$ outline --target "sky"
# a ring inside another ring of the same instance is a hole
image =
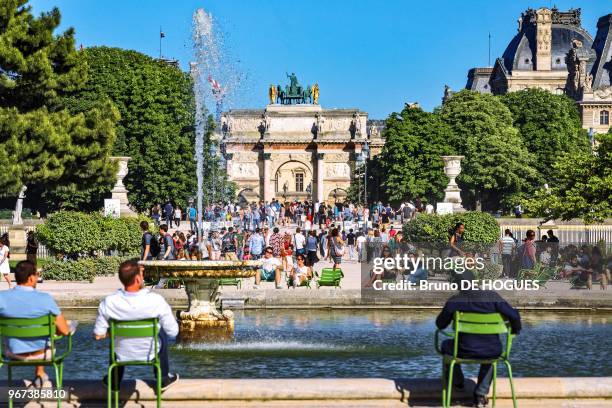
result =
[[[58,6],[62,15],[61,30],[74,26],[78,45],[86,47],[104,45],[136,50],[154,57],[159,57],[160,26],[165,34],[162,43],[162,56],[179,60],[182,69],[187,70],[193,55],[191,40],[192,12],[201,7],[212,14],[213,20],[223,33],[227,57],[243,79],[242,89],[226,108],[263,108],[268,102],[268,85],[287,83],[286,72],[295,72],[302,85],[318,83],[320,87],[320,104],[325,108],[358,108],[369,113],[370,119],[383,119],[393,112],[401,111],[406,102],[417,102],[428,111],[440,105],[445,83],[455,90],[464,88],[469,68],[488,66],[488,36],[491,35],[491,62],[501,55],[517,29],[517,20],[524,9],[556,6],[562,11],[572,8],[582,8],[582,25],[595,37],[597,18],[612,12],[612,0],[536,1],[510,0],[440,0],[418,1],[396,0],[167,0],[34,0],[31,3],[36,14]]]

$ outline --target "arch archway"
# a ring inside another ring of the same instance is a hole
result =
[[[313,186],[313,173],[310,165],[298,160],[288,160],[280,165],[276,170],[272,182],[276,198],[284,201],[293,200],[302,200],[311,198]]]
[[[330,204],[342,203],[346,202],[347,194],[347,190],[343,188],[338,187],[333,189],[329,192],[327,199],[327,202]]]
[[[255,191],[251,188],[246,188],[242,190],[237,194],[238,205],[242,207],[244,207],[250,203],[255,202],[259,200],[258,196]]]

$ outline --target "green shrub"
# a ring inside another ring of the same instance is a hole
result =
[[[487,213],[473,211],[457,214],[448,214],[444,215],[430,214],[421,214],[404,225],[404,233],[406,241],[416,242],[449,243],[449,232],[459,222],[463,222],[465,226],[465,231],[463,235],[463,239],[465,243],[491,244],[495,242],[499,239],[500,229],[494,217]]]
[[[43,266],[42,273],[42,278],[46,280],[73,281],[88,281],[93,282],[96,275],[96,267],[94,259],[90,258],[83,258],[78,260],[69,260],[65,261],[61,260],[54,260],[47,263]]]
[[[37,232],[41,243],[56,254],[73,257],[98,255],[102,253],[106,254],[112,251],[117,251],[122,254],[138,254],[140,245],[142,233],[139,226],[140,221],[148,219],[141,217],[129,217],[116,219],[103,216],[97,213],[89,214],[70,211],[60,211],[49,216],[45,222],[37,227]]]
[[[60,211],[49,216],[44,223],[37,226],[37,232],[40,242],[56,254],[77,255],[91,255],[94,251],[102,249],[101,235],[100,226],[92,216],[84,213],[68,211]]]
[[[122,262],[132,258],[128,257],[105,256],[97,258],[81,258],[77,260],[51,260],[45,263],[42,268],[42,277],[46,280],[75,281],[88,281],[92,282],[96,276],[112,276],[117,273],[119,266]]]
[[[94,260],[95,276],[111,276],[115,275],[118,271],[119,265],[123,262],[133,258],[129,257],[106,256],[102,257],[96,258]]]
[[[484,269],[474,269],[474,274],[477,280],[495,280],[499,279],[502,275],[503,270],[503,266],[500,264],[489,262],[484,262]]]

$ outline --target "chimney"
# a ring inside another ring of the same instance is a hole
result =
[[[552,42],[552,10],[545,8],[541,8],[536,11],[536,62],[535,66],[537,71],[550,71],[552,62],[551,48]]]

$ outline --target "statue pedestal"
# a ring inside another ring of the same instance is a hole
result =
[[[449,178],[449,182],[445,190],[445,195],[443,203],[452,203],[452,213],[461,213],[467,211],[462,207],[461,190],[455,180],[461,171],[461,161],[465,156],[442,156],[445,165],[444,169],[445,173]]]
[[[127,196],[128,191],[123,184],[123,180],[128,173],[128,162],[130,159],[130,157],[111,157],[111,159],[117,161],[118,163],[117,181],[114,187],[111,191],[112,197],[110,198],[119,200],[120,204],[120,216],[124,217],[137,216],[137,213],[132,210],[129,205],[128,194]]]
[[[8,234],[9,234],[10,248],[11,254],[21,254],[25,253],[27,241],[27,235],[25,227],[21,225],[14,225],[9,227]]]
[[[222,313],[216,309],[216,303],[218,299],[218,279],[193,278],[183,280],[189,301],[189,309],[178,314],[179,319],[180,339],[184,341],[210,339],[229,338],[233,337],[234,327],[233,311],[227,310]]]

